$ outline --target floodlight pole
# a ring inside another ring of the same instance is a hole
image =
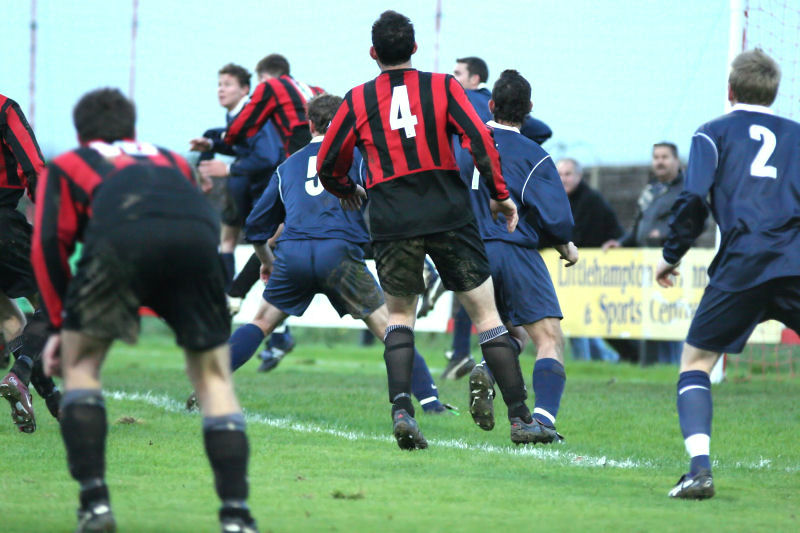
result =
[[[35,116],[35,91],[36,69],[36,52],[37,30],[37,0],[31,0],[30,25],[29,74],[29,105],[27,118],[31,128],[34,128]]]
[[[132,7],[131,34],[130,70],[129,73],[129,97],[132,101],[134,98],[135,81],[136,65],[136,43],[138,31],[138,0],[133,0]]]
[[[435,34],[434,55],[433,72],[439,72],[439,57],[441,24],[442,10],[442,0],[437,0],[436,12],[435,19]]]

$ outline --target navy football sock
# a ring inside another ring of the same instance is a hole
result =
[[[540,423],[554,428],[557,414],[564,389],[566,378],[564,366],[556,359],[548,357],[536,360],[533,372],[533,386],[535,398],[535,406],[533,415]]]
[[[691,458],[690,476],[696,475],[700,469],[710,469],[710,439],[713,407],[712,402],[710,377],[705,371],[694,370],[680,373],[678,383],[677,406],[680,424],[685,443],[686,449]]]
[[[454,317],[454,327],[452,349],[453,351],[451,361],[456,361],[464,358],[470,355],[471,336],[472,322],[468,314],[462,306]]]
[[[417,399],[425,411],[438,409],[442,406],[438,399],[438,391],[428,367],[422,355],[415,349],[412,371],[411,384],[412,393]]]
[[[226,292],[234,278],[235,272],[235,263],[234,254],[230,253],[220,252],[219,254],[222,261],[225,276],[226,286]]]
[[[234,372],[250,359],[254,354],[258,348],[264,337],[262,330],[257,326],[253,324],[246,324],[236,329],[228,341],[230,346],[231,354],[231,367]]]

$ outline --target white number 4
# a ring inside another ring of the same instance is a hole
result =
[[[411,113],[407,88],[404,84],[394,87],[390,107],[390,118],[389,123],[392,130],[404,129],[406,138],[412,138],[416,136],[415,127],[418,123],[417,117]]]
[[[751,175],[755,177],[761,177],[777,179],[777,171],[776,167],[770,165],[766,165],[776,146],[776,137],[774,133],[766,127],[759,125],[751,125],[749,129],[750,138],[757,141],[764,141],[750,167]]]

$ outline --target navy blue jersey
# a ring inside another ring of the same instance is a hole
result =
[[[709,269],[710,285],[726,291],[738,291],[750,288],[775,278],[800,275],[800,124],[773,114],[768,107],[736,104],[731,112],[701,126],[693,137],[686,175],[685,188],[674,204],[669,234],[663,252],[665,260],[672,264],[677,263],[701,232],[710,207],[721,232],[720,248]]]
[[[369,237],[362,213],[343,210],[337,197],[325,190],[319,180],[316,170],[317,156],[323,137],[316,137],[309,144],[289,157],[274,173],[267,188],[247,218],[245,230],[247,240],[251,242],[264,242],[272,236],[281,223],[285,222],[284,230],[278,241],[320,239],[341,239],[357,244],[368,243]],[[354,182],[362,183],[359,171],[361,164],[360,155],[356,152],[349,175]]]
[[[493,129],[495,142],[501,158],[502,170],[510,193],[519,210],[520,221],[514,233],[508,233],[503,215],[499,215],[497,221],[492,219],[489,204],[489,191],[480,185],[480,179],[468,155],[460,154],[458,161],[462,178],[471,190],[471,202],[483,240],[499,240],[534,249],[544,246],[563,244],[571,241],[574,224],[568,199],[555,166],[549,154],[536,143],[520,134],[518,129],[488,122]]]

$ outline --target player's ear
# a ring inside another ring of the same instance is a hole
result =
[[[495,103],[493,99],[490,99],[488,103],[488,107],[491,113],[494,114],[495,108]]]
[[[530,113],[532,111],[533,103],[531,100],[528,104],[528,108],[527,112]]]
[[[412,55],[417,52],[418,46],[416,42],[415,41],[411,54]]]
[[[728,85],[728,101],[732,104],[734,103],[736,98],[730,83]]]
[[[372,59],[377,61],[378,59],[377,53],[376,52],[374,46],[371,46],[369,50],[369,54]]]

